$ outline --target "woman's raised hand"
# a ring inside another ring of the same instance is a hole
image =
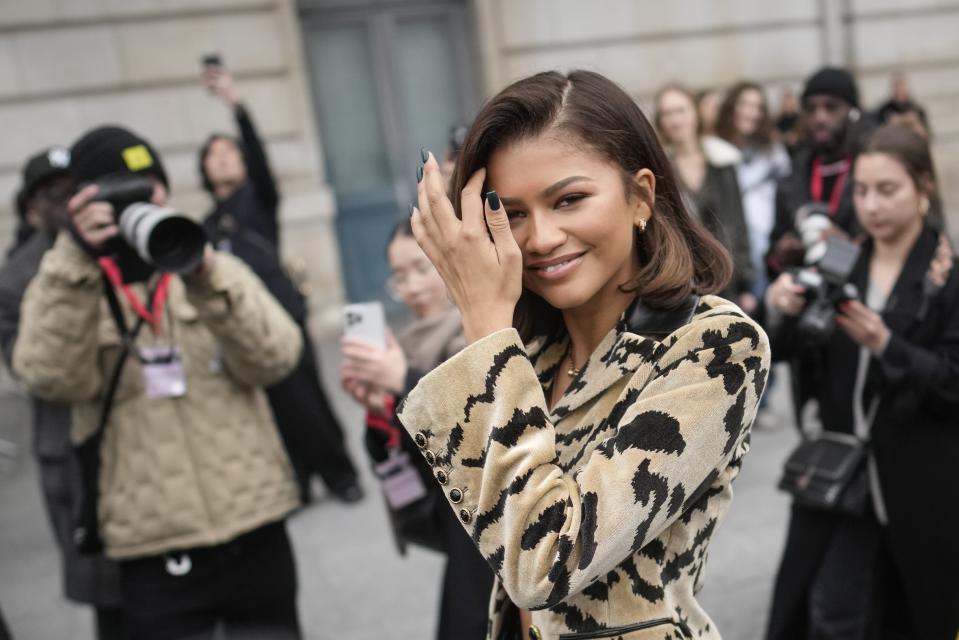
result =
[[[411,223],[415,238],[445,282],[450,296],[459,309],[463,318],[465,338],[468,344],[497,331],[512,326],[513,312],[522,290],[522,254],[513,237],[505,210],[495,192],[490,192],[485,203],[481,193],[487,171],[480,169],[471,176],[461,192],[462,221],[456,217],[453,206],[446,194],[445,184],[438,165],[432,154],[428,152],[422,177],[417,186],[418,206],[412,213]]]

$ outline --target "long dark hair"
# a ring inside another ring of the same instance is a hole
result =
[[[756,83],[747,81],[741,81],[730,88],[721,104],[717,117],[715,128],[716,135],[737,146],[745,145],[758,149],[768,149],[774,141],[774,124],[770,115],[768,102],[765,92],[761,86]],[[762,99],[762,114],[760,122],[755,132],[745,139],[738,132],[735,125],[735,109],[740,98],[746,91],[755,91],[759,93]]]
[[[645,231],[636,231],[634,241],[641,268],[634,280],[621,286],[623,291],[633,292],[649,305],[664,308],[676,306],[693,292],[714,293],[724,289],[731,275],[731,263],[728,253],[684,207],[670,164],[651,125],[638,106],[620,87],[600,74],[587,71],[574,71],[566,75],[554,71],[540,73],[513,83],[484,105],[467,134],[451,180],[451,194],[456,212],[460,216],[460,196],[465,184],[475,171],[487,165],[494,152],[518,140],[534,138],[548,131],[561,133],[567,139],[574,139],[620,168],[627,195],[638,195],[633,176],[646,167],[656,176],[655,202],[648,203],[654,212]],[[514,315],[514,324],[525,339],[553,333],[562,326],[561,313],[525,287]]]

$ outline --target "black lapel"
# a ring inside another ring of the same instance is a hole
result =
[[[912,248],[881,315],[888,328],[896,335],[908,336],[921,325],[920,310],[928,301],[924,301],[924,283],[929,264],[938,245],[938,233],[926,226]],[[863,404],[867,406],[871,403],[878,387],[877,373],[875,367],[876,362],[873,358],[869,364],[866,383],[863,393]]]
[[[919,310],[923,305],[924,283],[930,262],[937,248],[938,234],[928,226],[924,228],[913,247],[893,288],[882,315],[888,327],[896,334],[905,335],[917,324]]]
[[[624,317],[627,331],[634,334],[661,339],[670,334],[691,321],[699,304],[700,299],[699,295],[691,294],[677,306],[665,309],[651,307],[637,299],[626,312]]]

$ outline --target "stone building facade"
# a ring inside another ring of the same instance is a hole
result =
[[[353,134],[324,119],[324,109],[343,109],[323,94],[334,80],[345,90],[366,91],[331,72],[349,58],[335,58],[337,37],[360,28],[362,38],[344,42],[343,52],[355,51],[403,72],[402,82],[425,95],[420,104],[398,90],[386,71],[371,71],[371,101],[354,98],[357,109],[373,106],[370,117],[382,125],[378,141],[359,136],[361,143],[382,144],[387,210],[411,195],[414,158],[396,160],[409,152],[411,131],[422,125],[410,112],[428,108],[436,77],[455,78],[457,102],[444,111],[466,120],[484,98],[514,79],[542,69],[592,68],[612,76],[645,105],[660,84],[676,79],[695,88],[721,86],[746,77],[764,83],[773,99],[787,86],[797,89],[811,71],[825,63],[849,66],[859,79],[865,105],[874,106],[885,97],[891,72],[905,71],[915,94],[928,109],[934,132],[934,150],[953,233],[959,225],[959,130],[959,0],[801,0],[785,3],[756,0],[595,0],[93,0],[0,0],[0,195],[0,244],[6,245],[15,224],[12,203],[23,159],[48,144],[68,144],[87,128],[109,122],[131,126],[155,142],[163,154],[173,183],[174,205],[200,215],[209,203],[197,179],[196,150],[210,132],[233,129],[227,109],[206,94],[200,83],[200,56],[220,52],[267,140],[268,149],[283,188],[284,252],[309,272],[316,329],[335,332],[342,303],[351,295],[347,272],[382,259],[383,226],[343,227],[358,204],[339,195],[330,145]],[[423,71],[423,60],[456,59],[446,71]],[[440,141],[451,122],[437,122],[428,136]],[[370,293],[354,288],[353,297]]]

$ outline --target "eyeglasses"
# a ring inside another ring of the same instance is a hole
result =
[[[420,260],[406,268],[394,270],[392,274],[386,281],[386,290],[395,301],[402,301],[402,294],[410,285],[410,279],[413,274],[422,277],[434,272],[434,266],[427,260]]]

